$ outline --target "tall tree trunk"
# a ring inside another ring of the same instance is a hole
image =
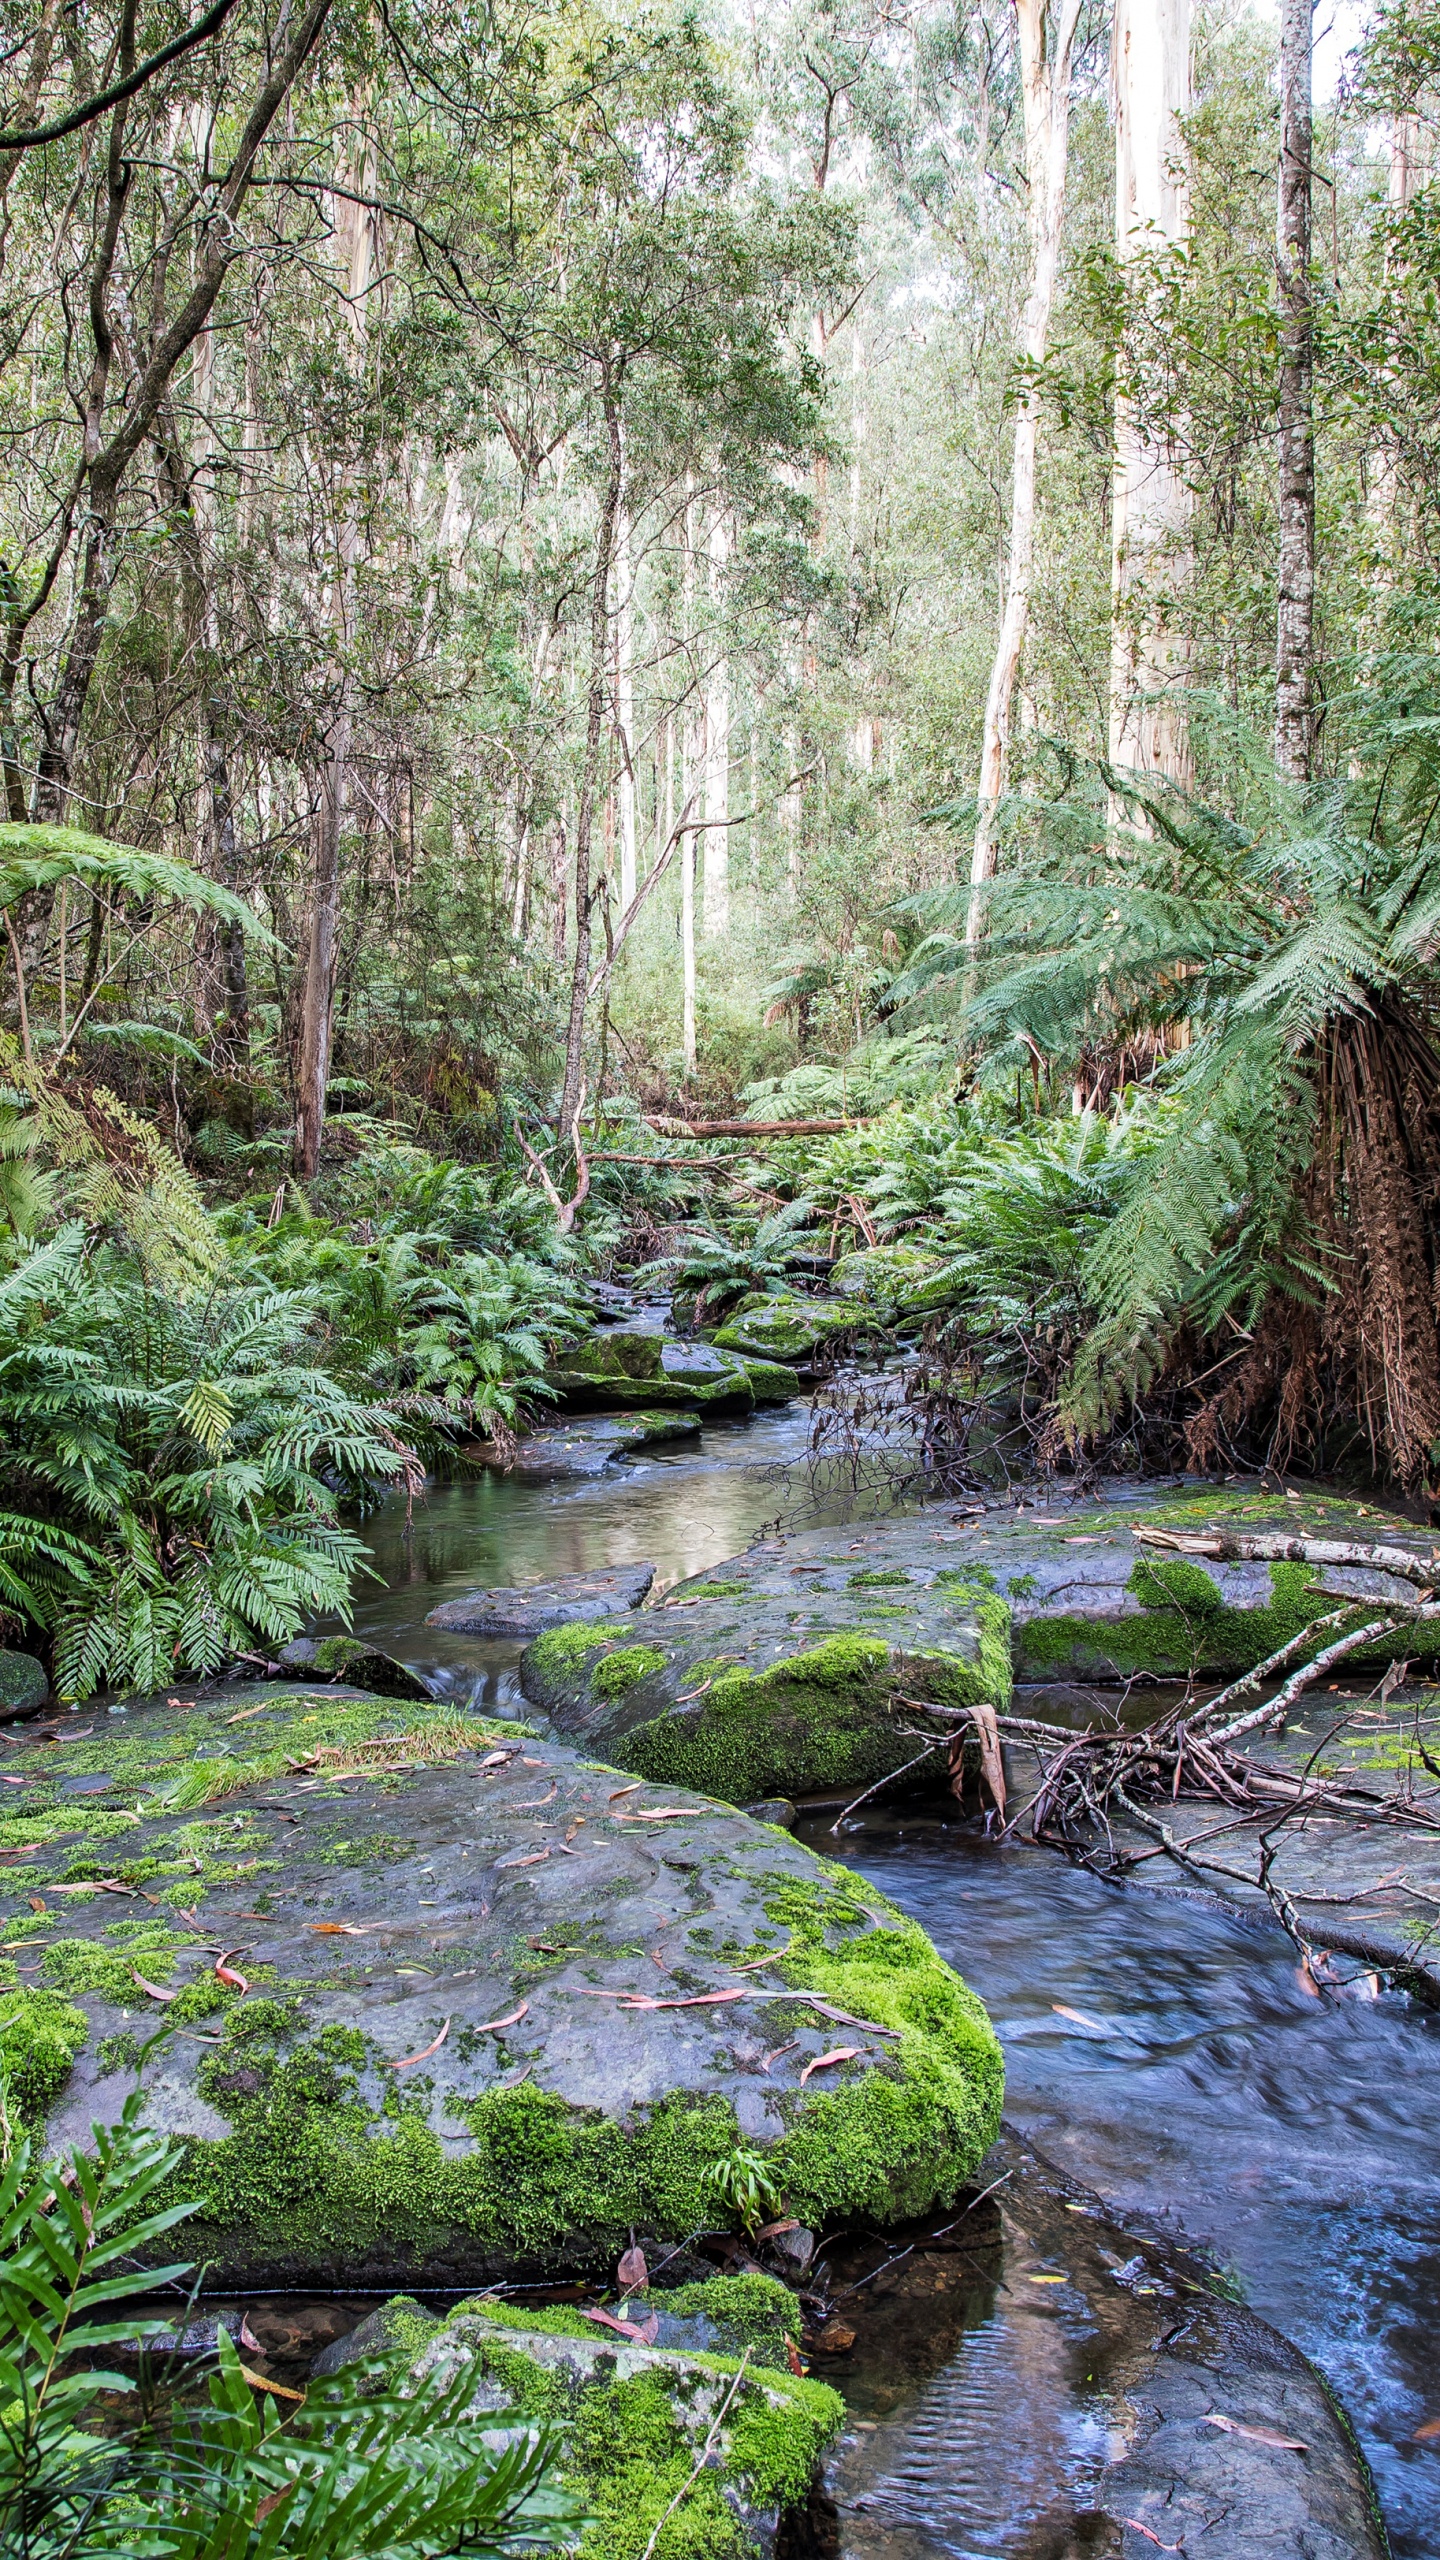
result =
[[[633,529],[628,511],[623,505],[619,515],[616,545],[616,719],[619,756],[618,799],[619,863],[619,904],[622,915],[628,911],[637,887],[637,795],[633,757],[635,730],[634,693],[634,566],[632,554]]]
[[[1280,69],[1281,129],[1278,190],[1277,263],[1280,333],[1279,451],[1279,514],[1275,753],[1281,772],[1302,783],[1311,777],[1315,739],[1313,661],[1315,566],[1315,469],[1313,415],[1313,323],[1310,268],[1312,207],[1312,56],[1313,0],[1281,0]]]
[[[1143,422],[1123,387],[1117,387],[1112,485],[1112,630],[1109,729],[1109,760],[1119,767],[1187,783],[1191,775],[1186,714],[1178,695],[1189,653],[1177,612],[1190,565],[1191,499],[1169,440]],[[1187,236],[1189,210],[1181,123],[1190,106],[1190,0],[1116,0],[1113,34],[1117,254],[1122,272],[1157,249],[1180,247]]]
[[[731,740],[731,701],[728,657],[722,653],[713,659],[706,682],[704,705],[704,790],[703,923],[706,936],[723,935],[729,928],[729,783]],[[724,577],[730,549],[729,527],[723,514],[717,514],[710,527],[708,546],[708,585],[712,648],[717,643],[724,609]]]
[[[1016,0],[1024,111],[1030,274],[1020,336],[1020,354],[1024,369],[1014,433],[1011,512],[1003,610],[985,708],[967,940],[975,947],[981,934],[984,885],[993,877],[997,858],[996,810],[1005,787],[1014,698],[1027,624],[1032,581],[1039,407],[1035,376],[1046,357],[1057,280],[1067,183],[1071,66],[1080,0],[1059,0],[1052,31],[1044,0]]]
[[[591,594],[590,659],[587,722],[575,840],[574,871],[575,944],[560,1119],[562,1141],[569,1137],[579,1114],[591,942],[591,904],[590,858],[593,817],[606,715],[608,658],[608,596],[623,475],[623,454],[618,386],[607,367],[602,387],[602,403],[607,442],[607,471],[602,493]]]
[[[336,706],[329,737],[320,800],[299,1018],[296,1093],[295,1165],[301,1180],[313,1179],[320,1166],[333,1038],[342,879],[341,851],[353,726],[348,659],[354,623],[356,569],[363,543],[357,494],[351,484],[342,489],[335,600]],[[346,256],[346,294],[357,384],[363,369],[369,334],[369,299],[377,268],[376,217],[364,206],[342,199],[336,206],[336,230]],[[374,160],[368,153],[361,165],[356,193],[373,194]]]

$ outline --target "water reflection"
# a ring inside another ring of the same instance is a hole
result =
[[[1007,2050],[1007,2112],[1043,2149],[1123,2211],[1206,2247],[1239,2281],[1248,2300],[1318,2362],[1353,2418],[1377,2477],[1398,2560],[1431,2560],[1440,2544],[1440,2453],[1414,2434],[1440,2411],[1440,2019],[1404,1997],[1318,2002],[1302,1990],[1289,1944],[1277,1930],[1227,1917],[1190,1896],[1108,1886],[1042,1852],[998,1849],[939,1821],[878,1817],[836,1841],[820,1820],[808,1827],[813,1845],[860,1867],[915,1917],[985,1998]]]

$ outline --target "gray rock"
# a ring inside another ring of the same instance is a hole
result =
[[[361,2320],[357,2326],[325,2347],[311,2368],[315,2379],[323,2379],[361,2361],[376,2360],[391,2362],[401,2357],[413,2362],[443,2323],[412,2297],[401,2295],[391,2299]]]
[[[621,1610],[637,1610],[654,1582],[655,1566],[645,1563],[562,1577],[530,1586],[485,1590],[438,1607],[427,1616],[426,1625],[477,1635],[527,1637],[569,1625],[613,1618]]]
[[[50,1693],[48,1676],[43,1664],[35,1657],[23,1652],[0,1648],[0,1718],[26,1718],[39,1712],[47,1703]]]
[[[562,1350],[548,1374],[549,1382],[563,1402],[570,1407],[649,1407],[688,1405],[707,1410],[749,1411],[756,1400],[743,1362],[709,1343],[680,1341],[654,1331],[617,1327]]]
[[[474,1451],[486,1465],[522,1480],[586,1479],[596,1477],[646,1449],[696,1438],[702,1426],[699,1412],[678,1408],[667,1411],[596,1415],[582,1422],[560,1423],[527,1435],[511,1449],[489,1441],[475,1444]]]
[[[794,1830],[798,1817],[794,1801],[784,1797],[761,1798],[747,1805],[744,1809],[751,1818],[786,1830]]]
[[[931,1530],[912,1521],[852,1535],[841,1528],[770,1543],[677,1586],[632,1629],[618,1623],[539,1636],[521,1659],[521,1686],[562,1732],[645,1776],[673,1778],[740,1805],[871,1783],[917,1759],[915,1731],[927,1700],[943,1711],[983,1700],[1001,1706],[1010,1694],[1008,1615],[1004,1602],[966,1569],[955,1569]],[[953,1731],[953,1716],[939,1715],[931,1730]]]
[[[795,1296],[757,1297],[747,1302],[714,1336],[715,1345],[744,1359],[760,1359],[806,1367],[826,1341],[860,1332],[877,1320],[856,1302]]]
[[[379,1648],[347,1634],[315,1639],[299,1638],[286,1645],[275,1658],[278,1669],[334,1681],[377,1696],[417,1700],[429,1698],[432,1693],[426,1681],[410,1667]]]
[[[135,1872],[159,1899],[134,1957],[112,1935],[117,1900],[99,1885],[57,1903],[40,1975],[12,1993],[4,2051],[37,2093],[49,2148],[88,2142],[93,2122],[114,2123],[139,2073],[149,2124],[186,2137],[185,2185],[203,2206],[184,2239],[221,2289],[471,2286],[521,2272],[612,2265],[633,2229],[653,2234],[661,2254],[715,2220],[707,2167],[745,2141],[773,2146],[772,2172],[798,2218],[910,2214],[953,2192],[994,2132],[1002,2060],[981,2008],[916,1928],[862,1880],[831,1869],[790,1838],[695,1797],[633,1784],[573,1752],[432,1704],[353,1699],[311,1689],[269,1697],[238,1727],[232,1698],[96,1721],[73,1742],[17,1740],[9,1766],[53,1783],[104,1763],[136,1820],[105,1849],[118,1881]],[[0,1921],[9,1930],[73,1863],[74,1804],[57,1795],[48,1814],[37,1791],[0,1810],[0,1832],[27,1850],[0,1875]],[[188,1994],[169,2040],[138,2059],[158,2020],[149,1984]],[[836,2043],[838,2010],[855,2057],[803,2076]],[[248,1991],[216,1979],[217,1947]]]

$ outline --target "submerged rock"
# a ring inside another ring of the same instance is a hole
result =
[[[598,1414],[583,1422],[559,1423],[525,1436],[511,1447],[487,1441],[474,1444],[474,1450],[485,1465],[525,1481],[594,1477],[648,1448],[698,1437],[701,1427],[700,1412],[678,1408],[671,1411]]]
[[[717,2218],[710,2166],[757,2145],[790,2213],[811,2226],[843,2215],[905,2215],[954,2193],[994,2133],[1002,2060],[982,2007],[914,1926],[867,1884],[736,1812],[625,1779],[561,1746],[540,1744],[440,1706],[343,1699],[324,1691],[136,1710],[45,1746],[17,1741],[0,1822],[0,1911],[8,1944],[33,1943],[22,1979],[11,1953],[0,2042],[12,2106],[56,2148],[114,2120],[139,2075],[150,2123],[187,2141],[183,2186],[203,2207],[184,2240],[221,2285],[473,2284],[516,2271],[608,2262],[635,2229],[671,2246]],[[109,1795],[72,1799],[66,1779],[108,1775]]]
[[[566,1406],[576,1407],[688,1405],[706,1410],[749,1411],[756,1400],[744,1362],[707,1343],[680,1341],[653,1331],[616,1328],[563,1349],[548,1374],[549,1383]]]
[[[349,2353],[381,2353],[401,2387],[433,2377],[450,2384],[462,2371],[474,2375],[473,2414],[516,2414],[554,2429],[560,2475],[589,2516],[577,2547],[586,2560],[636,2560],[648,2549],[662,2560],[703,2552],[709,2560],[761,2560],[772,2552],[782,2517],[805,2502],[822,2456],[844,2426],[844,2403],[828,2385],[794,2375],[787,2368],[787,2338],[799,2334],[799,2310],[783,2286],[764,2278],[718,2278],[628,2306],[631,2324],[654,2320],[654,2336],[625,2337],[565,2307],[526,2313],[514,2303],[484,2298],[462,2306],[442,2324],[403,2300],[386,2306],[344,2344]]]
[[[571,1624],[611,1619],[618,1610],[636,1610],[654,1583],[655,1565],[644,1563],[561,1577],[523,1587],[485,1589],[439,1607],[427,1615],[426,1625],[477,1635],[527,1637]]]
[[[931,1533],[906,1522],[903,1565],[893,1529],[851,1537],[841,1528],[773,1542],[676,1587],[633,1628],[617,1623],[570,1627],[538,1638],[521,1660],[522,1687],[563,1732],[646,1776],[697,1786],[737,1805],[852,1785],[859,1789],[915,1760],[924,1708],[1007,1702],[1010,1683],[1007,1607],[986,1583],[924,1542]]]

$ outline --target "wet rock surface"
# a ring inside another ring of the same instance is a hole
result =
[[[910,1762],[945,1722],[924,1726],[926,1703],[952,1710],[977,1700],[1004,1703],[1009,1687],[1006,1605],[965,1566],[955,1568],[932,1527],[909,1520],[879,1529],[818,1531],[757,1545],[710,1574],[679,1584],[631,1627],[599,1625],[540,1637],[521,1660],[522,1686],[561,1731],[640,1773],[695,1785],[735,1804],[870,1783]]]
[[[317,1639],[297,1638],[279,1650],[273,1669],[295,1676],[332,1681],[382,1697],[423,1700],[432,1694],[424,1679],[398,1658],[361,1639],[342,1634]]]
[[[561,1577],[527,1586],[492,1588],[443,1605],[431,1612],[424,1623],[454,1631],[493,1636],[527,1637],[569,1624],[608,1620],[621,1610],[637,1610],[654,1582],[655,1566],[644,1563]]]
[[[977,2001],[884,1898],[745,1816],[628,1780],[563,1748],[447,1712],[319,1693],[240,1693],[84,1721],[62,1739],[15,1747],[0,1825],[10,2011],[0,2030],[13,2101],[59,2146],[114,2118],[139,2074],[151,2123],[187,2140],[186,2183],[204,2204],[186,2243],[232,2282],[297,2285],[473,2283],[520,2265],[583,2265],[638,2227],[676,2241],[713,2218],[705,2168],[741,2144],[762,2145],[803,2218],[912,2210],[957,2186],[993,2131],[1000,2053]],[[111,1789],[76,1803],[66,1781],[106,1775]]]
[[[475,1443],[476,1452],[486,1466],[522,1481],[596,1478],[650,1448],[697,1438],[701,1427],[700,1413],[677,1408],[670,1411],[594,1416],[583,1422],[560,1423],[529,1433],[513,1444]]]
[[[1379,2560],[1385,2548],[1367,2472],[1320,2376],[1274,2328],[1222,2294],[1202,2260],[1115,2222],[1097,2198],[1007,2130],[977,2176],[979,2189],[999,2181],[989,2202],[941,2228],[905,2230],[884,2248],[831,2259],[834,2270],[854,2285],[845,2314],[858,2332],[853,2352],[816,2363],[845,2389],[851,2425],[826,2470],[832,2545],[850,2560],[1002,2547],[1046,2560],[1076,2560],[1084,2552],[1131,2560],[1168,2548],[1234,2560]]]
[[[854,1300],[803,1297],[798,1295],[755,1298],[744,1304],[712,1337],[718,1349],[749,1359],[777,1361],[807,1370],[824,1344],[863,1331],[878,1320]]]
[[[0,1648],[0,1718],[26,1718],[42,1711],[50,1696],[48,1675],[41,1661],[28,1653]]]

